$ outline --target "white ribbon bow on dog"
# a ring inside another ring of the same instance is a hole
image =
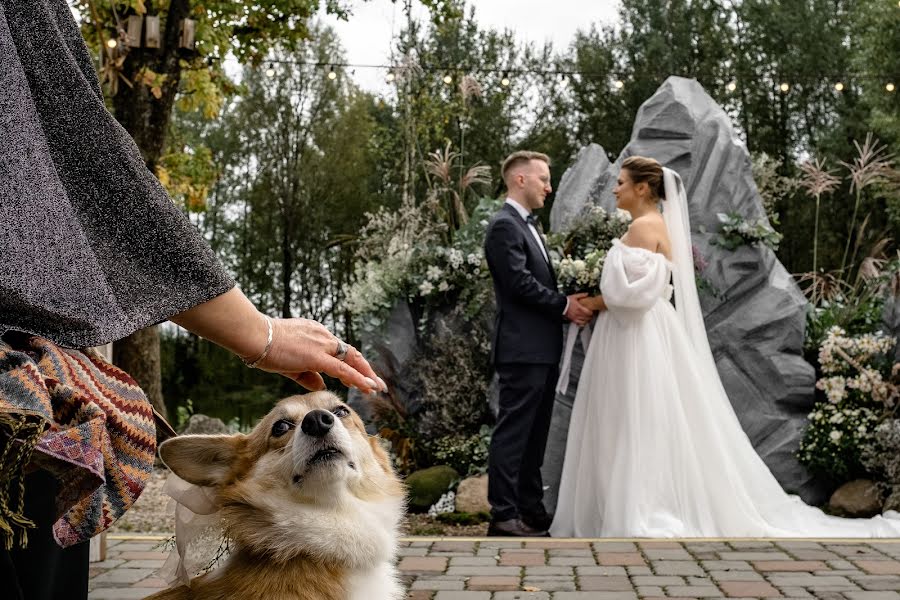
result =
[[[223,532],[219,507],[215,501],[215,488],[199,486],[188,482],[170,472],[162,490],[170,497],[170,513],[174,504],[175,524],[175,546],[158,574],[170,584],[181,583],[189,587],[192,578],[219,558],[219,552],[223,538]]]

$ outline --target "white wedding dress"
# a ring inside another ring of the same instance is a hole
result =
[[[717,373],[703,325],[695,284],[684,190],[678,175],[666,168],[666,222],[672,242],[673,263],[660,254],[614,242],[603,267],[600,290],[609,309],[598,316],[586,355],[572,412],[560,489],[551,534],[559,537],[900,537],[900,514],[892,513],[870,519],[843,519],[827,515],[784,492],[746,436],[732,408]],[[674,278],[677,310],[671,305],[670,273]]]

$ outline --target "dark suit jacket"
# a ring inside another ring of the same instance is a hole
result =
[[[497,310],[492,348],[493,363],[555,364],[559,362],[562,350],[562,332],[563,314],[566,307],[566,296],[558,291],[555,274],[551,265],[544,259],[539,245],[526,223],[513,207],[506,204],[492,219],[487,229],[485,244],[485,254],[493,280],[497,303]]]

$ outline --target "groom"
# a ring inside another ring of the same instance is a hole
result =
[[[499,376],[499,413],[490,445],[488,494],[492,516],[487,535],[545,537],[552,519],[543,505],[543,486],[540,471],[548,435],[562,346],[562,325],[564,317],[582,326],[590,320],[592,312],[577,301],[585,294],[566,296],[557,291],[556,278],[547,249],[539,232],[533,210],[543,207],[545,198],[552,190],[550,183],[549,157],[538,152],[521,151],[511,154],[503,163],[501,173],[508,192],[505,204],[488,225],[485,242],[485,253],[494,284],[497,307],[492,349],[492,360]]]

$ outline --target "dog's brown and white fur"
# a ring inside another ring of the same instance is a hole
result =
[[[248,435],[218,436],[191,435],[171,439],[162,444],[159,452],[166,465],[187,482],[216,488],[226,530],[235,546],[229,559],[221,568],[193,580],[190,587],[180,586],[150,596],[156,600],[392,600],[405,597],[393,567],[398,526],[403,514],[405,493],[377,439],[368,436],[359,417],[336,396],[326,391],[283,399]],[[326,433],[306,426],[315,421],[331,421]]]

